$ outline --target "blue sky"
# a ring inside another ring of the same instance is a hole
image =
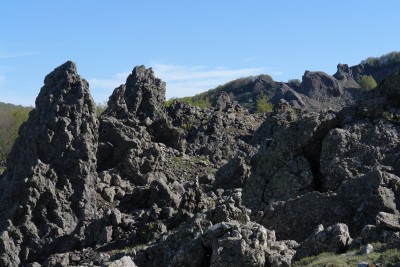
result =
[[[260,1],[216,0],[191,1],[185,0],[131,1],[80,0],[58,1],[40,0],[36,1],[4,0],[0,4],[0,101],[26,105],[34,105],[34,101],[42,86],[45,75],[67,60],[75,61],[82,77],[89,81],[91,93],[97,102],[105,102],[115,87],[124,82],[128,74],[134,66],[143,64],[154,69],[157,76],[167,82],[167,98],[192,95],[240,77],[265,73],[280,81],[301,77],[305,70],[321,70],[333,75],[338,63],[357,64],[365,58],[400,50],[399,19],[400,1],[394,0],[370,1],[345,0],[329,1],[303,0]]]

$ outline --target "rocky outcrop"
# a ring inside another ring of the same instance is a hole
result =
[[[150,119],[157,120],[163,118],[165,113],[165,83],[161,80],[155,77],[152,69],[146,69],[143,65],[134,68],[132,72],[128,77],[125,84],[117,88],[111,96],[105,114],[120,119],[132,118],[133,117],[141,120]]]
[[[276,128],[277,132],[273,132],[273,129],[268,130],[271,136],[266,136],[265,140],[261,140],[261,147],[253,160],[255,162],[253,174],[248,180],[244,187],[244,197],[246,205],[254,209],[269,203],[276,201],[287,200],[311,191],[319,191],[319,156],[321,152],[321,147],[322,141],[326,133],[331,129],[337,126],[337,120],[334,113],[324,114],[306,113],[301,117],[293,116],[290,120],[296,118],[295,122],[291,124],[284,121],[289,118],[281,117],[277,117],[272,114],[276,119],[281,119],[282,121],[275,124],[284,126],[280,128]],[[285,113],[294,114],[290,110]]]
[[[374,242],[383,242],[393,247],[400,244],[400,167],[399,132],[400,111],[398,97],[400,75],[393,74],[354,105],[338,111],[333,109],[317,112],[306,111],[311,106],[319,110],[333,103],[338,107],[355,82],[354,69],[340,64],[334,77],[318,72],[307,72],[302,82],[276,83],[266,76],[244,81],[255,93],[266,88],[283,96],[277,100],[273,113],[254,116],[226,93],[216,95],[212,107],[199,108],[177,100],[165,107],[165,84],[144,66],[134,68],[124,84],[114,90],[107,108],[98,121],[95,116],[95,106],[89,94],[87,82],[80,78],[73,63],[67,62],[48,75],[29,119],[20,130],[20,135],[9,157],[7,169],[0,178],[0,266],[237,266],[290,266],[293,261],[325,252],[341,253]]]
[[[244,187],[244,203],[253,210],[254,219],[267,228],[275,230],[279,239],[293,239],[300,242],[306,239],[319,224],[332,225],[338,222],[347,224],[351,235],[358,236],[366,224],[386,225],[386,230],[397,231],[395,227],[399,204],[399,196],[398,185],[400,181],[398,165],[398,123],[396,123],[398,102],[388,95],[398,90],[387,85],[396,85],[399,75],[392,75],[377,90],[366,96],[366,100],[361,102],[352,108],[347,108],[336,114],[331,112],[318,114],[311,113],[303,115],[291,122],[288,109],[279,116],[273,113],[267,121],[273,122],[275,126],[261,125],[260,132],[267,138],[264,140],[257,138],[262,145],[253,161],[254,163],[252,173]],[[297,169],[311,173],[313,178],[308,178],[309,187],[302,191],[299,185],[304,180]],[[301,232],[294,230],[298,227],[302,228]],[[304,165],[299,165],[303,158]]]
[[[348,229],[347,225],[338,223],[325,229],[323,225],[319,225],[312,234],[304,241],[300,244],[296,251],[295,259],[299,259],[303,258],[317,255],[323,252],[343,253],[347,250],[350,245],[352,241]]]
[[[186,265],[197,266],[290,266],[295,250],[298,245],[295,241],[277,241],[274,232],[269,230],[258,224],[249,221],[248,212],[245,207],[241,205],[241,195],[239,190],[232,194],[228,194],[221,198],[222,201],[214,208],[203,214],[199,213],[189,221],[181,225],[173,234],[167,234],[163,240],[144,250],[142,254],[138,258],[138,262],[139,266],[165,266],[169,265],[178,266]]]
[[[337,67],[337,72],[332,76],[337,79],[339,83],[342,88],[360,88],[359,84],[356,81],[353,76],[352,69],[346,64],[338,64]]]
[[[331,97],[336,97],[342,95],[342,88],[339,84],[337,80],[333,77],[323,72],[314,72],[306,71],[302,78],[301,91],[306,95],[314,99],[321,101],[321,102],[330,98]]]
[[[371,122],[370,120],[361,119],[351,123],[347,124],[342,127],[331,130],[325,138],[322,145],[321,160],[322,186],[324,190],[334,191],[347,179],[351,179],[365,174],[373,170],[379,169],[389,171],[393,171],[396,164],[393,160],[399,151],[398,146],[400,139],[400,127],[384,119],[379,119]]]
[[[95,104],[88,91],[88,83],[77,74],[76,65],[72,62],[67,62],[45,77],[44,84],[36,101],[36,107],[30,114],[28,121],[24,123],[19,132],[19,136],[9,156],[7,170],[0,181],[0,229],[1,233],[0,260],[0,266],[14,266],[31,261],[40,260],[43,254],[48,254],[59,251],[66,251],[79,247],[84,238],[82,232],[87,222],[96,217],[96,198],[95,193],[97,140],[98,134],[98,122],[95,115]]]

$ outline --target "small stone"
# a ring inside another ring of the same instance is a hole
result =
[[[387,230],[396,231],[400,231],[400,216],[398,215],[388,213],[384,212],[379,212],[379,213],[376,217],[376,225],[380,228]]]
[[[371,253],[371,251],[372,253],[374,249],[372,245],[370,244],[368,244],[362,248],[360,252],[360,255],[367,255]]]
[[[99,175],[99,177],[103,183],[108,184],[106,185],[110,185],[112,177],[111,176],[108,172],[101,172]]]
[[[126,194],[124,190],[119,187],[116,187],[116,197],[119,199],[123,198],[125,195]]]
[[[113,202],[114,201],[115,193],[115,188],[113,187],[106,187],[108,188],[104,188],[102,195],[103,199],[104,199],[109,202]]]
[[[99,234],[98,234],[97,238],[97,242],[100,244],[104,244],[108,243],[112,240],[112,236],[113,230],[112,226],[108,226],[104,228],[103,228]]]
[[[102,193],[104,189],[107,185],[104,183],[98,183],[96,189],[96,190],[98,193]]]
[[[122,219],[122,215],[120,211],[116,208],[111,211],[111,221],[113,226],[116,226],[120,224]]]
[[[112,267],[136,267],[136,264],[132,261],[131,257],[127,256],[125,256],[120,259],[112,262],[109,266]]]
[[[122,181],[120,176],[116,175],[112,176],[111,180],[111,184],[112,186],[116,186],[121,187]]]

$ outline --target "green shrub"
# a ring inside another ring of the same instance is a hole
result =
[[[99,117],[101,116],[104,111],[105,111],[107,107],[107,103],[105,101],[102,103],[96,103],[96,116]]]
[[[261,114],[272,112],[273,108],[273,104],[269,102],[269,98],[262,92],[261,92],[256,102],[256,113]]]
[[[300,86],[301,84],[301,80],[297,79],[289,79],[288,82],[289,84],[293,84],[297,86]]]
[[[266,74],[262,74],[258,76],[260,77],[259,78],[265,81],[265,82],[269,82],[269,83],[273,82],[273,79],[270,75]]]
[[[361,87],[362,88],[368,91],[373,89],[376,88],[377,84],[373,77],[368,75],[363,75],[359,83]]]
[[[211,102],[209,98],[210,97],[204,97],[206,98],[202,98],[195,100],[194,99],[192,103],[194,106],[198,106],[200,108],[207,108],[211,107]]]
[[[174,97],[170,98],[170,99],[166,101],[165,105],[168,109],[169,105],[170,107],[171,105],[172,104],[174,100],[179,99],[175,97]]]
[[[376,67],[387,66],[393,64],[400,63],[400,52],[394,51],[383,55],[379,57],[370,57],[360,62],[363,64],[368,65],[372,67]]]
[[[18,132],[20,127],[29,117],[29,112],[33,109],[29,107],[16,106],[9,104],[0,103],[0,161],[5,161],[7,156],[11,149],[15,141],[18,136]]]

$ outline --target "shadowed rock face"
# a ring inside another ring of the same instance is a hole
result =
[[[88,83],[77,74],[76,65],[69,61],[57,68],[45,78],[44,84],[36,101],[36,108],[30,113],[28,121],[21,127],[18,138],[9,157],[7,170],[0,181],[0,230],[3,234],[0,243],[7,242],[8,246],[0,245],[0,266],[17,266],[19,262],[18,258],[24,263],[27,259],[32,260],[45,251],[49,252],[53,250],[68,250],[77,245],[82,237],[80,232],[85,223],[95,217],[96,203],[94,184],[95,178],[98,122],[95,115],[95,104],[88,91]],[[7,241],[5,236],[10,237]]]
[[[342,95],[342,89],[335,78],[322,72],[314,72],[306,71],[302,79],[302,90],[304,94],[308,96],[321,101],[325,100],[330,97],[336,97]]]
[[[154,121],[165,117],[165,83],[160,79],[155,77],[152,68],[147,69],[142,65],[134,68],[132,72],[128,77],[126,81],[126,84],[122,85],[115,90],[110,98],[105,114],[118,118],[123,118],[134,117],[140,120],[145,120],[146,118],[150,118]]]
[[[281,99],[271,114],[253,115],[224,93],[217,96],[214,107],[203,109],[176,100],[165,109],[165,84],[153,75],[153,71],[140,66],[133,69],[125,84],[115,89],[108,103],[108,108],[98,121],[95,116],[95,105],[89,94],[88,83],[77,74],[75,63],[67,62],[48,75],[28,121],[20,128],[20,135],[9,157],[7,170],[0,178],[0,266],[35,266],[34,261],[46,266],[197,266],[289,266],[293,260],[327,251],[342,253],[358,242],[400,242],[399,222],[400,192],[400,141],[399,74],[392,75],[356,104],[337,112],[332,110],[317,113],[293,108],[295,101],[299,107],[319,103],[317,98],[329,103],[341,89],[354,83],[353,70],[344,65],[338,66],[338,73],[334,78],[319,72],[306,73],[302,85],[295,85],[310,95],[303,103],[305,95],[284,86],[279,95],[291,98],[289,102]]]

